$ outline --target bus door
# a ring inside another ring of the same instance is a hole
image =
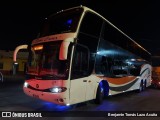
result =
[[[82,102],[86,100],[86,93],[87,87],[87,83],[89,79],[88,75],[89,63],[89,50],[85,47],[80,45],[76,45],[75,47],[75,51],[73,57],[71,73],[70,95],[70,101],[71,103],[75,103]]]

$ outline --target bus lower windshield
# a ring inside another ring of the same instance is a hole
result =
[[[30,75],[34,75],[39,77],[43,77],[43,79],[66,79],[68,75],[68,60],[59,60],[59,56],[60,46],[62,42],[62,41],[55,41],[53,42],[45,43],[37,45],[32,46],[31,51],[29,55],[30,59],[29,59],[30,61],[29,62],[27,74]]]

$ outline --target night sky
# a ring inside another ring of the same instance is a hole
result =
[[[157,0],[44,0],[43,2],[38,0],[31,0],[33,1],[26,0],[16,1],[6,0],[0,3],[0,39],[1,43],[0,45],[0,49],[13,50],[17,46],[21,44],[28,44],[34,39],[35,39],[39,31],[40,25],[45,17],[49,16],[51,14],[64,9],[76,6],[83,5],[91,8],[99,13],[110,21],[116,26],[145,48],[154,55],[160,55],[160,2]]]

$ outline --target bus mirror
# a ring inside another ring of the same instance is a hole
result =
[[[68,51],[68,47],[70,43],[69,41],[63,41],[60,47],[59,58],[59,60],[66,60],[67,58]]]
[[[17,60],[17,55],[19,51],[19,50],[23,49],[27,49],[28,47],[28,45],[19,45],[19,47],[18,45],[14,51],[13,56],[13,62],[16,62]]]

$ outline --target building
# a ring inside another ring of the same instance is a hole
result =
[[[9,75],[13,74],[13,52],[15,51],[12,51],[0,50],[0,72],[4,75]],[[24,72],[26,65],[28,54],[28,52],[19,51],[17,55],[18,68],[17,69],[18,74],[24,74]]]

